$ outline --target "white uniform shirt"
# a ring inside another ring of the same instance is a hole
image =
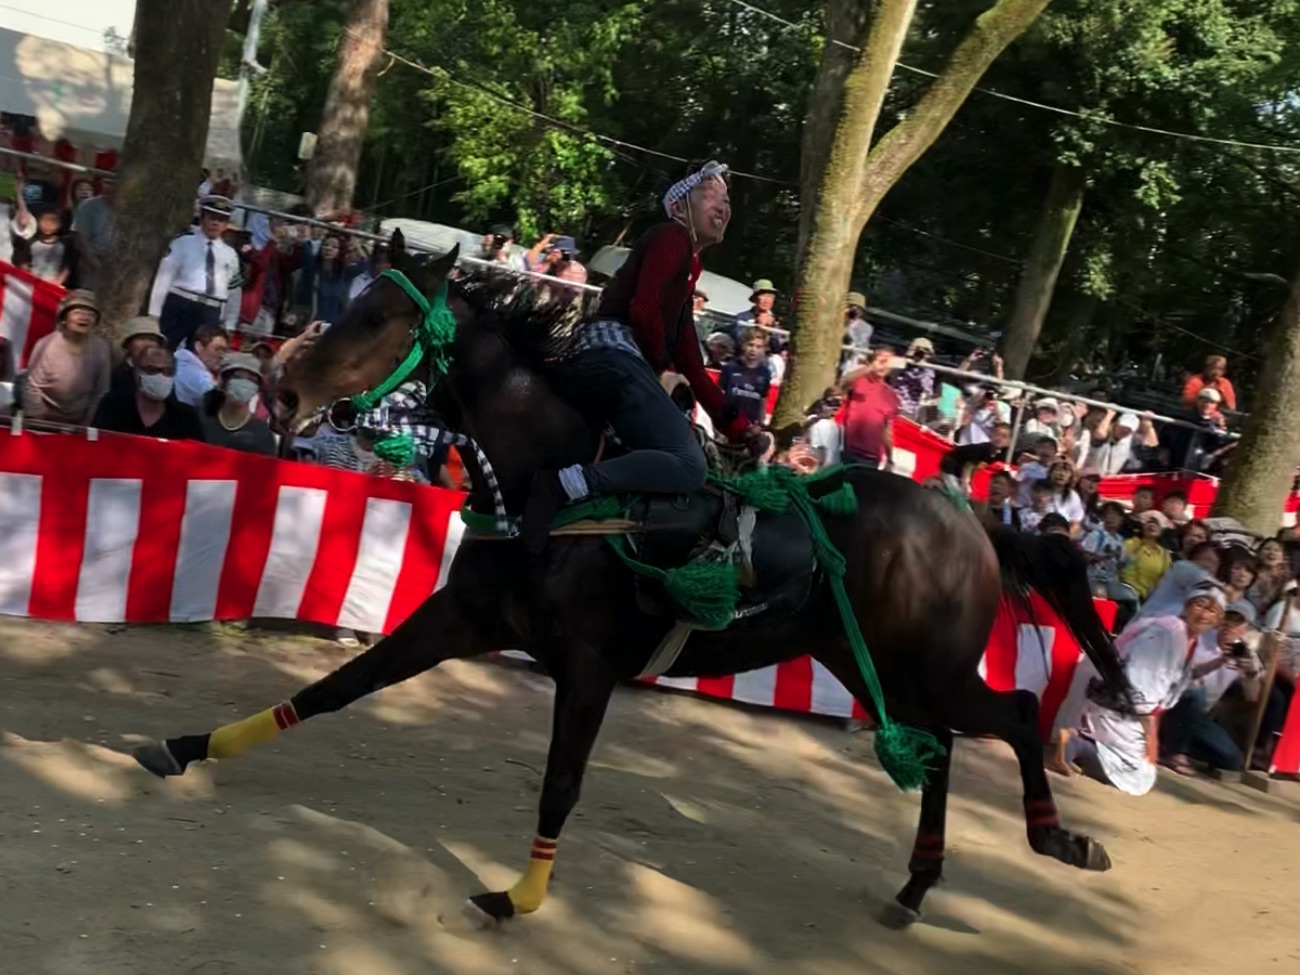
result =
[[[180,348],[175,355],[175,373],[174,390],[177,400],[198,408],[204,395],[215,386],[215,380],[208,369],[190,348]]]
[[[159,316],[168,293],[175,289],[198,295],[206,295],[217,301],[226,301],[232,281],[238,280],[239,260],[235,251],[220,240],[210,241],[200,230],[178,238],[173,241],[168,254],[159,265],[151,295],[149,315]],[[212,290],[208,292],[206,265],[207,253],[210,246],[214,256]]]
[[[369,272],[357,275],[352,281],[349,287],[348,298],[349,303],[353,301],[372,284],[375,279]]]

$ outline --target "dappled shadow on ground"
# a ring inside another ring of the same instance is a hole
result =
[[[541,912],[497,930],[475,931],[459,913],[466,893],[510,884],[531,840],[549,729],[550,689],[525,671],[493,664],[457,664],[297,729],[237,761],[208,764],[178,780],[154,781],[122,754],[137,738],[200,731],[282,699],[350,655],[329,643],[215,627],[120,630],[0,621],[0,830],[6,845],[0,883],[14,907],[0,913],[0,954],[34,975],[93,970],[98,974],[273,972],[374,975],[775,972],[814,975],[917,972],[1100,975],[1132,969],[1127,960],[1167,936],[1156,930],[1179,904],[1175,873],[1200,862],[1220,878],[1233,878],[1232,850],[1258,847],[1262,830],[1293,827],[1294,801],[1209,782],[1213,803],[1178,795],[1187,782],[1129,802],[1095,783],[1072,781],[1057,786],[1065,821],[1106,841],[1118,865],[1109,875],[1089,876],[1032,855],[1025,843],[1017,776],[1005,748],[962,742],[955,759],[947,887],[932,895],[924,924],[902,934],[882,929],[871,917],[902,883],[918,809],[916,797],[898,795],[870,758],[870,741],[830,723],[740,710],[683,696],[630,688],[618,692],[577,812],[563,839],[551,896]]]

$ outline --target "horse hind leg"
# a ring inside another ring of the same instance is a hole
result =
[[[414,677],[445,661],[483,654],[494,648],[463,615],[449,586],[430,597],[392,634],[284,702],[205,734],[179,736],[137,748],[133,754],[139,764],[154,775],[165,777],[182,775],[190,764],[209,758],[230,759],[311,717],[343,709],[364,696]]]
[[[478,894],[471,897],[467,909],[470,920],[476,923],[502,922],[516,915],[536,912],[546,896],[559,838],[566,821],[578,801],[584,774],[616,683],[615,677],[599,659],[589,659],[585,654],[579,665],[571,654],[554,673],[556,685],[552,734],[540,800],[537,835],[532,844],[528,863],[522,875],[510,890]]]
[[[1111,861],[1103,846],[1088,836],[1066,830],[1061,825],[1044,766],[1038,726],[1038,700],[1031,692],[1022,690],[1002,692],[992,690],[981,680],[973,679],[951,697],[948,707],[948,717],[956,730],[975,735],[992,735],[1006,742],[1016,755],[1023,783],[1023,798],[1028,842],[1035,852],[1085,870],[1104,871],[1111,867]]]
[[[909,866],[909,880],[893,901],[887,905],[880,920],[887,926],[899,929],[909,926],[920,918],[922,902],[930,890],[941,882],[945,850],[946,816],[953,743],[952,733],[945,729],[936,735],[945,753],[930,770],[922,790],[920,817]]]

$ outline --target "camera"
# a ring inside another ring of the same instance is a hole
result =
[[[1243,639],[1238,639],[1231,644],[1228,649],[1231,655],[1236,658],[1240,659],[1248,657],[1250,652],[1249,647]]]

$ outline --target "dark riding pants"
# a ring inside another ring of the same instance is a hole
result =
[[[629,453],[597,464],[586,472],[589,486],[595,494],[644,492],[682,495],[703,487],[707,470],[705,457],[686,418],[664,390],[650,365],[641,357],[616,348],[596,348],[577,353],[559,368],[567,392],[587,415],[607,420]]]

